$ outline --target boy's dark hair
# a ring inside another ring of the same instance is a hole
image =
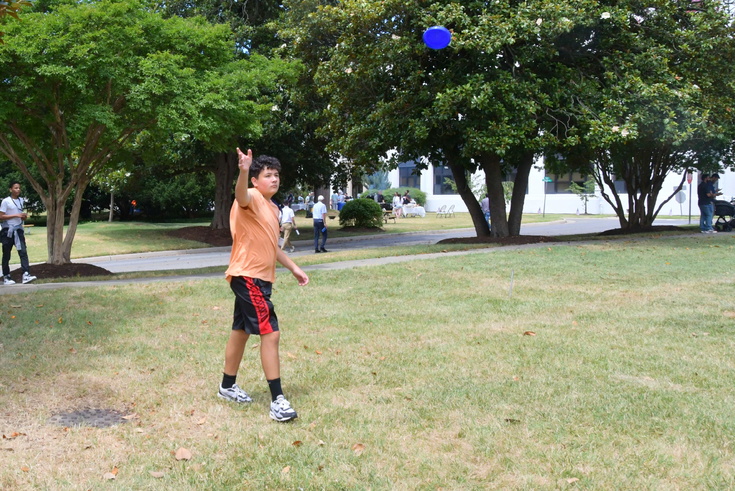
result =
[[[9,185],[8,189],[9,189],[13,188],[15,184],[21,184],[20,181],[16,180],[12,180]]]
[[[265,155],[261,155],[253,160],[249,170],[249,178],[257,178],[263,169],[272,169],[281,172],[281,166],[280,162],[277,158]]]

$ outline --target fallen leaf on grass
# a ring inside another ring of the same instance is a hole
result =
[[[314,352],[318,355],[321,355],[322,353],[322,351],[317,350]]]
[[[133,413],[122,417],[122,419],[127,420],[137,419],[140,417],[135,413]]]
[[[287,466],[283,468],[281,472],[284,474],[284,475],[289,473],[291,468],[289,467],[291,466]]]
[[[522,334],[525,336],[536,336],[536,333],[532,331],[526,331]]]
[[[162,478],[165,476],[164,472],[158,471],[149,471],[149,473],[152,477],[157,478]]]
[[[21,469],[23,472],[29,472],[30,470],[31,469],[27,466],[22,466]]]
[[[297,357],[297,356],[289,352],[286,353],[289,358],[296,359]]]
[[[251,349],[255,349],[259,347],[259,343],[257,343],[253,345],[252,344]]]
[[[303,443],[302,441],[295,441],[291,444],[296,447],[300,447]]]
[[[76,354],[77,352],[78,351],[74,348],[70,348],[69,351],[69,353]]]
[[[321,440],[320,439],[317,443],[317,445],[322,446],[326,445],[325,444],[325,442]]]
[[[521,421],[517,419],[509,418],[507,418],[503,420],[508,423],[515,424],[521,423]]]
[[[355,443],[357,444],[353,445],[352,450],[356,456],[360,456],[364,451],[365,450],[365,446],[364,445],[360,443]]]
[[[200,419],[200,420],[195,423],[198,425],[204,425],[206,422],[206,416],[205,416]]]
[[[103,479],[108,480],[112,480],[116,479],[116,475],[111,472],[108,472],[103,475]]]
[[[20,436],[28,436],[24,433],[16,432],[14,432],[7,436],[3,434],[3,439],[14,439]]]
[[[181,447],[174,454],[177,461],[186,460],[190,460],[192,457],[192,453],[188,449]]]
[[[565,480],[567,481],[566,482],[570,484],[574,483],[580,480],[577,478],[569,478]]]
[[[11,308],[20,308],[23,306],[21,305],[11,305]]]

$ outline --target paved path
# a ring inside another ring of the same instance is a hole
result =
[[[229,260],[229,246],[178,251],[169,251],[73,259],[74,262],[94,264],[115,273],[142,271],[189,269],[217,266],[225,267]],[[410,245],[433,244],[445,238],[475,236],[474,229],[453,229],[449,230],[399,234],[392,234],[329,239],[326,246],[333,251],[381,247],[393,247]],[[557,236],[597,233],[619,227],[616,218],[580,218],[523,225],[521,231],[522,235],[534,235]],[[110,286],[134,283],[149,283],[165,281],[183,281],[206,278],[223,278],[222,272],[217,273],[122,280],[91,281],[18,285],[6,288],[0,286],[0,293],[19,293],[55,289],[66,287]],[[343,269],[372,265],[397,263],[420,259],[482,253],[486,253],[494,249],[478,249],[474,250],[407,256],[397,256],[319,264],[303,267],[304,271]],[[300,240],[294,243],[299,250],[292,257],[312,254],[313,241]],[[686,225],[688,220],[659,219],[655,223],[659,225]],[[517,246],[505,246],[503,250],[543,246],[548,247],[548,243]]]

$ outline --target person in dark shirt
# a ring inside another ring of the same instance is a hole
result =
[[[698,205],[700,209],[700,229],[701,233],[717,233],[712,226],[712,221],[714,213],[714,201],[717,194],[713,184],[713,179],[711,175],[705,175],[702,180],[697,189],[698,199]]]

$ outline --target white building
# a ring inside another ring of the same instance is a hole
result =
[[[584,202],[579,197],[568,190],[570,183],[574,181],[581,184],[584,178],[579,174],[549,175],[550,182],[543,181],[547,176],[543,168],[543,160],[539,160],[532,168],[530,173],[523,213],[584,214]],[[431,165],[419,175],[412,174],[416,164],[412,162],[408,162],[389,172],[389,178],[392,187],[415,187],[427,194],[426,211],[434,211],[442,205],[455,205],[456,212],[467,212],[467,208],[463,200],[445,182],[446,177],[453,177],[449,167]],[[699,173],[695,171],[691,185],[685,182],[681,192],[664,205],[658,216],[679,215],[688,215],[691,211],[691,215],[699,215],[696,188],[700,178]],[[601,196],[598,189],[595,197],[589,198],[586,211],[590,214],[614,214],[612,207]],[[735,173],[728,171],[721,174],[718,186],[723,192],[722,199],[731,200],[735,194]],[[668,197],[680,183],[683,175],[671,173],[667,178],[659,198],[659,203]],[[481,171],[471,177],[475,180],[484,179],[484,175]],[[627,203],[627,194],[619,194],[623,203]]]

